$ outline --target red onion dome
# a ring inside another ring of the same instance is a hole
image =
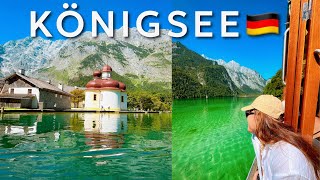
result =
[[[126,90],[126,85],[124,83],[120,82],[119,83],[119,88],[122,90]]]
[[[101,79],[95,79],[90,81],[86,84],[86,88],[101,88]]]
[[[112,72],[112,68],[108,65],[106,65],[102,68],[102,72]]]
[[[94,70],[93,76],[96,77],[101,77],[101,73],[102,74],[100,70],[96,70],[95,72]]]
[[[119,88],[119,82],[110,78],[111,79],[103,80],[102,79],[102,83],[101,88]]]

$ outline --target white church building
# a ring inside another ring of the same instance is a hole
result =
[[[123,83],[112,79],[111,76],[112,68],[106,64],[100,72],[100,70],[94,71],[93,76],[93,80],[89,81],[86,85],[85,96],[85,109],[98,110],[119,111],[123,110],[127,110],[127,100],[126,85]]]

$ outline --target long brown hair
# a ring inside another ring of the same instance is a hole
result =
[[[292,128],[284,123],[283,124],[283,119],[282,115],[279,119],[275,119],[255,109],[255,117],[257,124],[256,131],[255,129],[255,134],[258,138],[263,144],[273,144],[281,140],[291,144],[300,150],[305,156],[313,166],[317,179],[320,179],[320,156],[316,149],[302,138],[302,136],[294,132]]]

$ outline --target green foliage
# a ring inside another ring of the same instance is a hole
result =
[[[154,111],[171,111],[172,99],[171,93],[152,93],[147,91],[143,91],[137,90],[132,92],[128,92],[128,105],[129,109],[149,110]]]
[[[210,67],[206,67],[204,70],[204,79],[206,83],[205,87],[204,85],[205,92],[209,97],[224,96],[233,96],[238,94],[241,92],[233,83],[228,73],[224,67],[219,65],[214,65]]]
[[[52,67],[48,67],[50,68],[44,68],[38,69],[39,74],[40,73],[44,73],[52,70],[56,68]]]
[[[156,61],[147,62],[148,65],[151,66],[158,68],[167,67],[172,65],[172,62],[167,59],[166,58],[164,53],[160,52],[152,54],[151,55],[151,56],[156,58],[158,60]]]
[[[128,73],[123,76],[134,79],[138,79],[139,77],[137,75],[133,74],[130,74]]]
[[[85,97],[85,93],[84,90],[79,89],[75,89],[69,93],[73,95],[71,98],[71,102],[75,104],[75,107],[78,107],[80,102],[84,101]]]
[[[87,42],[82,42],[82,46],[96,46],[99,44],[93,41],[85,41]]]
[[[92,54],[83,59],[81,63],[79,64],[81,64],[81,68],[79,69],[84,69],[88,68],[91,69],[95,69],[100,67],[103,66],[104,62],[103,61],[100,54]]]
[[[81,52],[85,51],[84,50],[84,47],[89,46],[93,46],[97,47],[98,51],[97,54],[99,54],[101,59],[101,55],[111,56],[109,55],[111,55],[118,61],[123,65],[126,65],[127,63],[125,58],[123,54],[122,53],[121,48],[127,47],[120,43],[114,44],[108,44],[105,42],[94,42],[88,41],[90,42],[81,42],[83,43],[79,46],[78,47]]]
[[[200,55],[188,49],[179,42],[174,44],[175,48],[173,48],[173,70],[172,74],[173,79],[172,86],[173,96],[175,99],[186,98],[200,98],[208,96],[208,97],[225,96],[234,96],[243,92],[238,89],[232,81],[224,67],[216,64],[216,62],[208,60],[204,58]]]
[[[69,52],[68,51],[66,48],[62,48],[59,52],[59,56],[62,58],[66,58],[71,56],[71,54],[67,55],[65,55]]]
[[[120,46],[117,44],[109,44],[103,48],[106,48],[107,53],[108,53],[112,54],[115,59],[119,61],[122,65],[127,65],[126,60],[123,54],[122,55],[121,46],[122,48],[121,44]],[[100,48],[101,50],[101,47]]]
[[[158,110],[163,111],[171,111],[172,99],[171,87],[171,83],[157,82],[149,82],[145,81],[138,84],[132,82],[139,77],[135,75],[127,76],[122,76],[113,71],[112,74],[112,78],[117,80],[126,84],[126,90],[128,94],[128,108],[131,109],[151,110],[158,111]],[[77,78],[69,80],[69,84],[75,86],[84,87],[87,83],[93,79],[92,75],[86,76],[81,75]]]
[[[166,111],[171,110],[172,98],[171,87],[171,83],[167,82],[149,82],[149,80],[142,75],[138,76],[134,74],[126,74],[122,76],[113,71],[111,75],[113,79],[117,80],[126,84],[126,90],[128,94],[128,106],[131,110],[136,108],[146,110],[157,110]],[[90,55],[83,60],[82,60],[80,69],[97,69],[103,65],[103,56],[112,57],[119,61],[123,65],[127,64],[125,57],[122,53],[121,49],[126,48],[132,49],[139,58],[142,59],[150,55],[151,54],[160,59],[166,65],[172,63],[165,58],[164,54],[160,53],[156,53],[152,54],[154,52],[152,50],[143,48],[124,42],[119,42],[119,41],[115,44],[108,44],[105,42],[84,42],[78,47],[82,53],[84,51],[86,46],[93,46],[97,49],[97,53]],[[79,74],[77,78],[69,79],[68,84],[74,86],[85,87],[87,83],[93,79],[92,75]],[[161,65],[157,64],[153,65],[157,67]]]
[[[260,95],[261,93],[261,91],[252,89],[248,86],[244,84],[241,88],[242,91],[246,93],[246,95]]]
[[[173,48],[172,54],[173,64],[174,67],[194,67],[192,68],[200,67],[204,67],[214,65],[218,64],[217,63],[206,59],[200,55],[195,52],[190,50],[179,42],[172,44],[176,46],[176,48]]]
[[[128,43],[124,42],[124,45],[128,47],[134,51],[135,53],[136,54],[137,54],[140,59],[142,59],[148,56],[152,51],[148,49],[146,49],[139,47],[133,45]]]
[[[172,86],[173,96],[175,99],[184,98],[190,98],[201,97],[201,93],[202,87],[200,83],[195,79],[187,74],[186,72],[179,68],[175,68],[174,70],[173,68],[173,75],[172,73],[173,79]]]
[[[263,91],[263,94],[269,94],[275,96],[279,98],[281,98],[283,94],[283,91],[284,85],[282,81],[282,70],[280,69],[276,74],[276,75],[272,77],[271,81],[267,84]]]
[[[86,76],[85,76],[81,74],[77,77],[72,79],[69,79],[68,84],[68,85],[72,86],[85,87],[87,83],[93,79],[93,76],[92,75]]]
[[[67,71],[67,70],[63,69],[65,70],[57,70],[56,67],[50,67],[48,68],[42,68],[37,71],[40,73],[47,74],[58,82],[67,83],[69,79],[69,75]]]

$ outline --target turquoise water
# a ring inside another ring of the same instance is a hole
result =
[[[250,138],[251,134],[247,132],[247,124],[244,113],[239,109],[242,107],[251,103],[254,98],[212,98],[214,99],[182,100],[175,100],[173,105],[172,142],[172,157],[173,179],[225,179],[229,180],[238,179],[246,179],[249,170],[254,157],[254,152]]]
[[[28,178],[46,179],[50,178],[83,179],[141,179],[142,177],[146,179],[171,179],[172,162],[171,155],[171,114],[114,114],[76,113],[30,113],[26,114],[5,114],[0,117],[0,179],[17,178]]]

